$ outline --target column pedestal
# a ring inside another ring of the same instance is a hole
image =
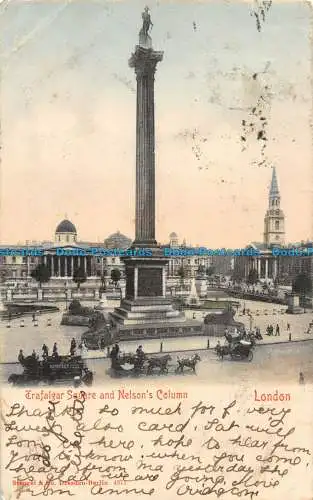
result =
[[[144,338],[175,337],[180,334],[191,335],[200,333],[202,328],[202,323],[193,321],[187,321],[183,313],[173,308],[172,301],[165,296],[166,290],[165,275],[168,259],[164,257],[161,249],[155,248],[152,257],[143,258],[129,257],[124,258],[126,277],[126,289],[125,298],[121,300],[121,305],[110,314],[111,319],[115,325],[116,329],[115,338],[119,340],[124,340],[144,337]]]

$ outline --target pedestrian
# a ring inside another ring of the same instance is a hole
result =
[[[290,325],[291,324],[287,323],[287,331],[290,331]]]
[[[71,342],[70,351],[70,355],[73,356],[75,355],[76,347],[76,342],[74,338],[72,338]]]
[[[117,343],[115,343],[116,356],[118,357],[120,349],[119,344]]]
[[[280,334],[280,329],[278,323],[276,326],[276,331],[275,336],[279,336]]]
[[[46,344],[44,343],[42,347],[42,351],[43,353],[42,355],[43,359],[47,359],[48,357],[48,348]]]
[[[53,346],[53,352],[52,356],[54,357],[58,357],[58,352],[57,345],[56,341]]]
[[[220,341],[218,341],[216,346],[215,349],[218,355],[223,362],[224,352],[222,345],[221,347]]]
[[[299,375],[299,383],[300,385],[304,385],[305,383],[304,376],[302,372],[300,372]]]
[[[22,348],[19,352],[18,359],[18,360],[22,365],[25,358],[23,352]]]
[[[289,332],[289,341],[293,340],[291,338],[291,332]]]
[[[164,352],[163,351],[163,343],[161,340],[160,345],[160,353]]]
[[[39,358],[36,353],[34,349],[32,352],[32,353],[31,357],[35,359],[36,360]]]
[[[211,348],[210,347],[210,341],[208,337],[207,342],[207,349]]]

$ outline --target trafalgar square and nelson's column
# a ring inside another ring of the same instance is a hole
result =
[[[124,257],[126,280],[126,290],[125,297],[111,315],[111,319],[115,326],[117,339],[124,339],[148,337],[153,338],[199,333],[202,324],[194,321],[187,321],[184,315],[173,308],[171,300],[166,297],[166,266],[169,260],[164,257],[162,249],[157,243],[155,233],[155,129],[154,106],[154,78],[157,65],[163,58],[163,52],[155,51],[152,47],[152,41],[149,33],[152,23],[147,6],[142,15],[143,25],[139,33],[139,42],[129,61],[129,66],[135,70],[137,83],[136,138],[136,194],[135,239],[131,247],[135,256]],[[149,248],[153,256],[145,257],[139,257],[144,248]]]

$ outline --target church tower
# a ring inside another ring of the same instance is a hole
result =
[[[278,185],[276,171],[276,167],[273,168],[271,184],[269,194],[269,203],[267,211],[264,220],[264,242],[266,246],[270,246],[275,245],[280,246],[284,245],[285,241],[285,217],[283,212],[280,207],[280,199],[281,201]]]

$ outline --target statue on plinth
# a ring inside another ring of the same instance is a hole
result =
[[[149,30],[153,25],[149,11],[149,7],[145,7],[144,11],[142,14],[143,25],[139,33],[139,45],[144,48],[152,48],[152,40],[148,33],[149,33]]]

